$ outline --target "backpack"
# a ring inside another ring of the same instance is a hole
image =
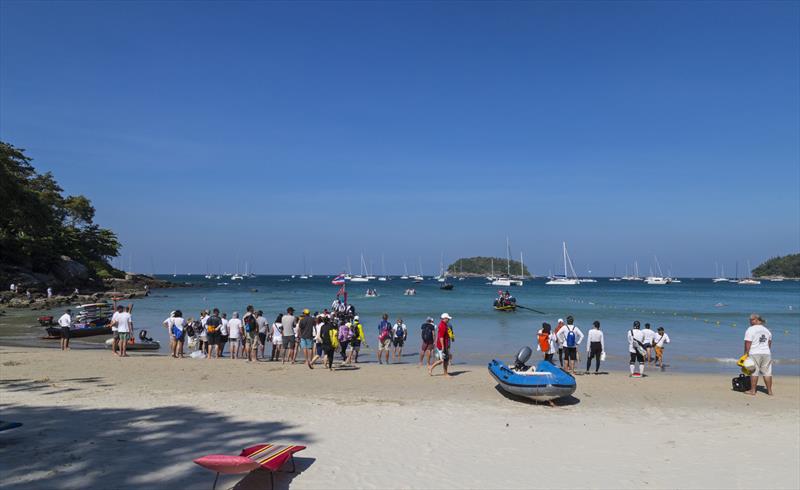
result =
[[[538,336],[538,340],[539,346],[542,352],[546,354],[550,352],[550,335],[546,333],[540,333]]]
[[[742,392],[749,391],[751,388],[751,380],[750,376],[747,376],[741,373],[739,376],[732,379],[732,390]]]
[[[574,327],[571,329],[568,328],[568,332],[566,336],[566,347],[571,348],[577,347],[576,346],[576,338],[575,331]]]
[[[245,330],[247,333],[256,332],[258,328],[257,322],[255,317],[252,314],[247,317],[246,323]]]
[[[331,328],[329,332],[330,343],[333,349],[335,350],[339,348],[338,331],[337,329]]]
[[[402,324],[398,324],[395,333],[395,338],[399,339],[403,339],[405,335],[405,330],[403,325]]]
[[[433,327],[434,326],[430,325],[430,328],[424,328],[430,324],[425,324],[424,326],[423,324],[422,335],[422,339],[424,343],[428,344],[432,344],[434,340],[433,335]]]

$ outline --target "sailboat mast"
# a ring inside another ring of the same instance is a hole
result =
[[[566,279],[567,275],[567,262],[566,247],[565,242],[562,242],[563,257],[564,267],[564,276]]]
[[[510,277],[510,247],[508,235],[507,237],[507,276]]]

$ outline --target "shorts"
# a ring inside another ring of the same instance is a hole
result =
[[[316,346],[316,355],[318,356],[322,356],[323,352],[323,346],[321,343],[317,343]]]
[[[70,327],[61,327],[61,338],[64,339],[70,339]]]
[[[653,347],[651,343],[644,343],[643,345],[645,349],[651,348]]]
[[[233,344],[234,344],[238,343],[239,339],[239,337],[230,337],[229,335],[228,340]]]
[[[224,345],[228,340],[229,337],[226,335],[220,335],[219,339],[220,341],[220,345]]]
[[[423,352],[431,350],[431,351],[434,349],[433,344],[433,342],[428,343],[428,342],[423,341],[420,348],[420,351]]]
[[[120,339],[118,331],[115,330],[111,333],[113,333],[113,339],[117,341]]]
[[[258,335],[261,345],[266,345],[266,333],[259,333]]]
[[[660,360],[663,356],[663,351],[664,349],[665,348],[656,346],[655,348],[656,358]]]
[[[378,351],[389,350],[391,347],[392,342],[391,338],[386,338],[383,342],[382,340],[381,342],[379,338],[379,342]]]
[[[565,360],[573,360],[573,361],[577,360],[577,347],[563,347],[564,355]]]
[[[215,331],[216,332],[208,332],[207,335],[207,341],[209,345],[219,345],[220,341],[220,336],[219,332]]]
[[[313,340],[311,339],[301,338],[300,341],[300,347],[303,349],[312,349],[313,347]]]
[[[117,333],[120,342],[125,343],[130,339],[130,333],[128,332],[118,332],[118,335]]]
[[[289,349],[293,349],[295,345],[295,336],[282,336],[282,344],[285,348]]]
[[[359,340],[352,340],[351,342],[351,346],[353,350],[357,351],[359,350],[361,345],[361,341]]]
[[[257,344],[257,341],[258,337],[256,332],[252,332],[250,333],[246,333],[245,336],[245,344],[253,345]]]
[[[752,354],[748,356],[755,362],[755,368],[751,376],[757,377],[758,376],[772,376],[772,363],[771,354]]]
[[[403,347],[405,339],[403,338],[395,338],[393,341],[394,348],[395,347]]]
[[[633,353],[632,351],[630,354],[630,364],[632,365],[637,362],[642,363],[644,362],[644,355],[638,352]]]

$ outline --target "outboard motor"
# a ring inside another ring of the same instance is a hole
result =
[[[526,371],[530,367],[525,364],[530,358],[532,354],[532,350],[529,346],[524,346],[517,354],[515,362],[514,369],[520,371]]]
[[[141,330],[139,333],[139,339],[144,342],[152,342],[152,338],[147,337],[147,330]]]

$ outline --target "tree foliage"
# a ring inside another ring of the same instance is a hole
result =
[[[474,257],[469,258],[462,258],[449,265],[447,269],[449,275],[458,275],[459,273],[484,276],[492,273],[492,261],[495,275],[505,275],[507,270],[506,258]],[[511,260],[510,265],[511,275],[520,275],[521,265],[519,261]],[[524,276],[531,276],[526,266],[524,269]]]
[[[46,272],[59,261],[61,255],[66,255],[95,271],[108,268],[108,259],[117,255],[120,245],[114,233],[93,223],[95,212],[90,200],[84,196],[63,196],[63,190],[50,172],[39,174],[31,164],[31,159],[25,155],[24,151],[4,142],[0,142],[0,223],[0,263],[23,267],[39,272]]]
[[[755,268],[752,272],[755,277],[774,276],[779,276],[796,278],[800,277],[800,254],[791,254],[781,257],[775,257],[768,260]]]

